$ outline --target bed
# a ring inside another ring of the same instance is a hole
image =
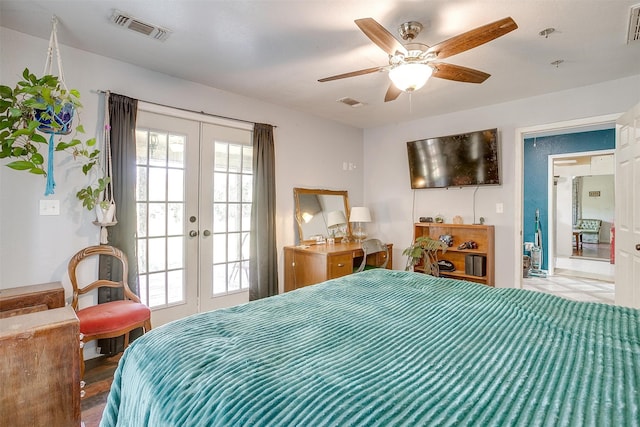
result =
[[[370,270],[239,306],[198,314],[157,328],[137,339],[119,361],[100,426],[458,426],[462,425],[499,426],[567,425],[640,426],[640,310],[596,303],[580,303],[532,291],[492,288],[478,284],[402,271]]]

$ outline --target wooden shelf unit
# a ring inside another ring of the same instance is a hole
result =
[[[444,224],[440,223],[416,223],[414,227],[414,239],[421,236],[428,236],[436,241],[442,235],[451,235],[453,239],[453,245],[447,248],[446,252],[438,252],[438,260],[448,260],[454,264],[455,271],[446,271],[440,270],[440,276],[470,281],[485,284],[491,286],[495,286],[495,257],[494,226],[490,225]],[[470,275],[465,273],[466,256],[470,254],[484,256],[486,260],[485,275],[481,276]],[[458,249],[459,245],[468,241],[474,241],[479,246],[475,249]],[[419,264],[414,267],[414,271],[424,272],[423,264]]]

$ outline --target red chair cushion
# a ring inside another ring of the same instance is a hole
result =
[[[118,300],[92,306],[80,310],[76,312],[80,325],[80,332],[86,335],[99,335],[113,333],[125,329],[130,325],[134,325],[143,322],[150,317],[150,309],[143,304],[134,302],[129,300]]]

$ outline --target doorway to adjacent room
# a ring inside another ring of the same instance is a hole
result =
[[[549,248],[549,272],[569,276],[592,278],[614,282],[614,267],[611,263],[611,247],[610,243],[615,211],[615,173],[614,150],[598,150],[598,151],[553,155],[549,159],[549,182],[553,183],[549,193],[549,204],[548,229],[553,237],[554,246]]]
[[[579,294],[581,286],[575,284],[582,280],[592,280],[613,287],[614,277],[614,267],[609,261],[608,232],[605,240],[602,235],[598,244],[592,243],[579,245],[574,252],[573,248],[575,244],[573,228],[575,223],[572,213],[575,209],[571,196],[573,182],[569,180],[568,207],[569,218],[563,218],[561,237],[556,229],[555,208],[555,186],[558,182],[554,174],[554,157],[578,156],[591,151],[612,150],[615,146],[615,115],[538,126],[517,131],[517,137],[522,143],[516,154],[521,180],[518,194],[522,202],[522,210],[518,212],[517,220],[522,224],[523,237],[519,245],[533,241],[534,216],[536,209],[540,209],[540,219],[544,245],[544,268],[547,277],[539,277],[533,280],[520,277],[519,281],[526,288],[530,288],[531,283],[551,289],[559,286],[558,281],[563,282],[563,286],[573,286]],[[566,136],[583,133],[595,135],[603,131],[607,133],[608,147],[593,146],[593,142],[571,149],[561,150],[560,146],[566,143]],[[536,168],[536,180],[539,188],[525,190],[526,184],[532,180],[524,174],[526,155],[535,156],[540,164]],[[562,254],[568,262],[558,264],[557,259],[558,245],[563,247]],[[526,206],[536,197],[541,199],[533,201],[533,208]],[[564,288],[558,291],[574,292]],[[522,252],[523,247],[518,245],[518,250]],[[614,222],[612,217],[606,222]]]

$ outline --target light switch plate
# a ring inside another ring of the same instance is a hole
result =
[[[496,213],[503,213],[504,211],[504,207],[503,203],[496,203]]]
[[[39,200],[39,213],[41,216],[60,215],[60,200]]]

